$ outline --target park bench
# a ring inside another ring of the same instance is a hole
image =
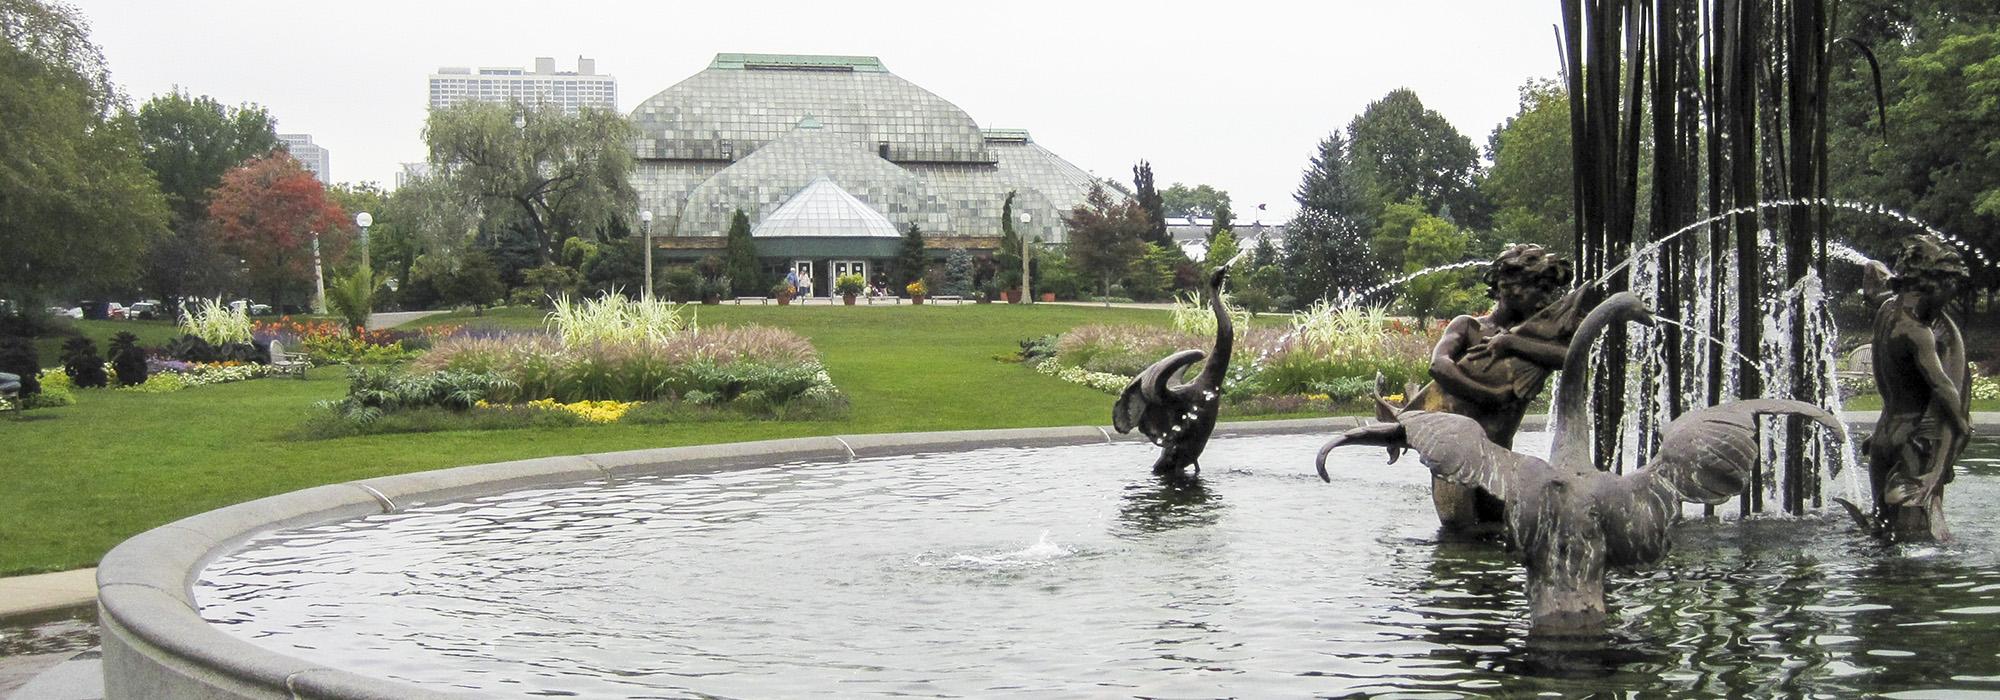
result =
[[[746,302],[754,302],[762,305],[766,304],[770,301],[769,297],[753,296],[741,296],[733,298],[732,303],[740,305]]]
[[[269,344],[270,364],[276,374],[295,374],[299,380],[307,379],[306,371],[309,366],[309,359],[306,353],[291,353],[284,350],[281,342],[274,340]]]
[[[5,401],[4,407],[0,407],[0,410],[7,410],[12,412],[15,419],[20,417],[24,414],[25,402],[20,395],[22,384],[19,376],[9,373],[0,372],[0,399]]]
[[[934,303],[943,303],[948,301],[957,304],[962,304],[966,301],[964,297],[959,295],[940,295],[927,297],[928,300]]]
[[[870,296],[866,297],[868,304],[872,305],[877,303],[898,304],[903,303],[903,297],[885,295],[879,296]]]

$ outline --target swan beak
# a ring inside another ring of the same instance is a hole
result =
[[[1324,482],[1330,483],[1330,476],[1326,467],[1326,460],[1331,451],[1347,442],[1349,438],[1345,433],[1334,438],[1323,446],[1318,452],[1315,463],[1316,469],[1319,476]]]

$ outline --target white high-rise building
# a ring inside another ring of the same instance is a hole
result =
[[[429,107],[435,108],[447,107],[464,101],[502,101],[543,102],[561,105],[567,112],[574,113],[582,106],[616,110],[616,82],[613,76],[596,74],[594,59],[578,57],[575,71],[556,71],[554,58],[537,57],[533,71],[512,67],[442,67],[429,76]]]
[[[278,134],[277,138],[286,145],[287,151],[324,184],[331,184],[330,169],[330,152],[325,148],[314,143],[310,134]]]

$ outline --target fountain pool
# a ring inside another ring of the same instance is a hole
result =
[[[716,473],[643,476],[405,505],[395,511],[257,534],[201,571],[192,591],[202,619],[256,648],[414,690],[487,696],[683,697],[925,695],[1259,697],[1392,692],[1486,695],[1617,690],[1684,696],[1862,695],[2000,691],[2000,521],[1974,514],[1954,521],[1958,544],[1925,549],[1884,547],[1854,533],[1843,516],[1684,522],[1675,529],[1675,552],[1656,570],[1612,577],[1613,645],[1601,654],[1547,658],[1519,645],[1527,625],[1520,567],[1494,545],[1437,542],[1427,474],[1412,458],[1392,466],[1371,450],[1339,450],[1330,488],[1312,474],[1312,455],[1329,432],[1218,438],[1205,454],[1200,487],[1167,486],[1146,472],[1156,448],[1142,442],[1026,448],[1000,447],[832,462],[801,461]],[[1965,505],[2000,502],[2000,448],[1987,441],[1968,454],[1952,497]],[[1526,434],[1523,451],[1546,451],[1547,434]]]

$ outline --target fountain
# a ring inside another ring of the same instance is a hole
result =
[[[1551,461],[1522,455],[1492,441],[1479,421],[1456,413],[1409,410],[1394,414],[1393,421],[1352,429],[1322,447],[1316,465],[1322,479],[1331,480],[1324,464],[1330,451],[1346,443],[1415,449],[1437,478],[1478,489],[1504,502],[1508,539],[1526,566],[1532,625],[1529,639],[1546,647],[1601,646],[1606,616],[1604,581],[1606,567],[1655,564],[1666,554],[1668,529],[1678,515],[1677,502],[1718,503],[1742,491],[1755,460],[1756,415],[1787,414],[1807,416],[1839,434],[1845,432],[1836,417],[1812,405],[1794,401],[1764,399],[1735,402],[1687,413],[1665,428],[1659,450],[1647,467],[1622,478],[1593,462],[1589,444],[1591,426],[1583,386],[1592,342],[1611,325],[1627,321],[1651,323],[1651,314],[1634,294],[1616,293],[1585,317],[1571,340],[1564,361]]]
[[[1190,466],[1199,474],[1198,460],[1213,430],[1219,411],[1223,382],[1227,374],[1234,338],[1233,324],[1224,300],[1223,287],[1230,265],[1226,262],[1211,273],[1207,298],[1216,320],[1216,336],[1213,353],[1186,349],[1154,363],[1132,380],[1113,407],[1113,427],[1120,433],[1128,433],[1136,428],[1163,451],[1151,469],[1156,475],[1181,479]],[[1206,363],[1194,382],[1172,387],[1165,385],[1191,365],[1206,359]]]

